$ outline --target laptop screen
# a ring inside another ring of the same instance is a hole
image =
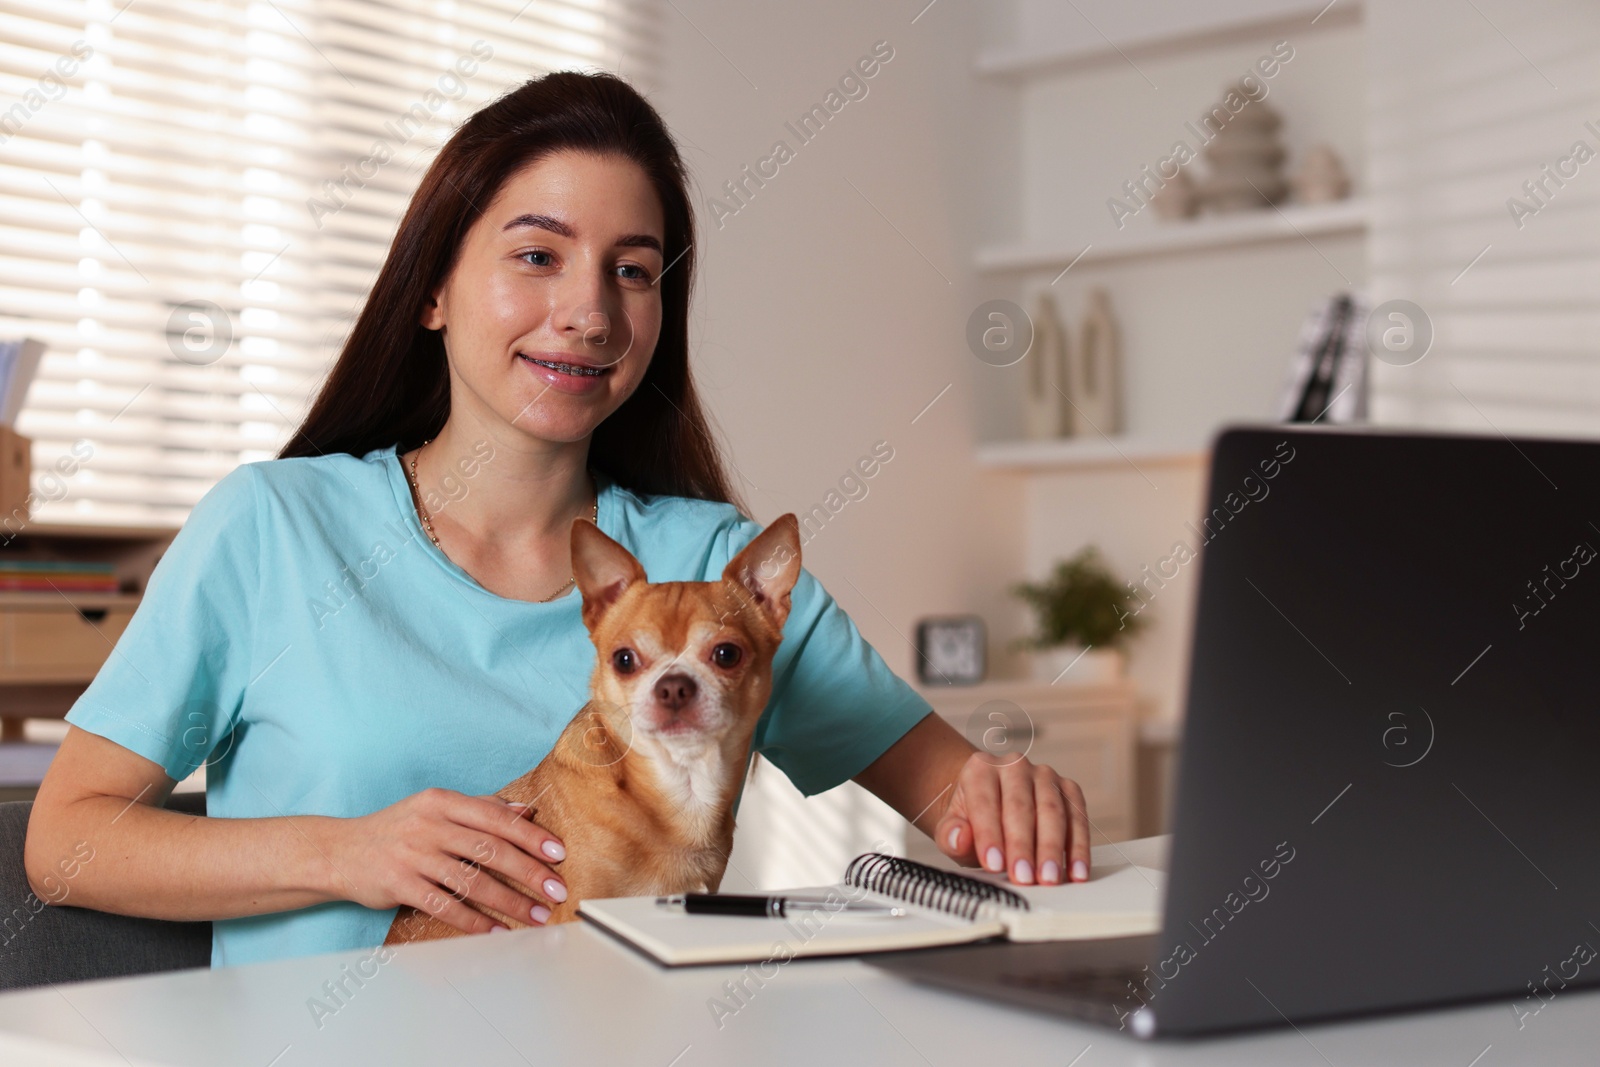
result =
[[[1514,1027],[1537,1027],[1539,1012],[1566,989],[1600,982],[1600,850],[1591,837],[1600,789],[1600,445],[1543,440],[1272,428],[1229,430],[1215,444],[1205,518],[1194,528],[1201,568],[1186,715],[1172,819],[1174,834],[1161,957],[1147,986],[1158,1033],[1198,1032],[1473,999],[1503,998]]]

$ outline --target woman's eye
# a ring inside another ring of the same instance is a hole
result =
[[[645,282],[647,283],[651,280],[649,272],[644,268],[635,264],[624,264],[619,266],[619,271],[632,271],[633,273],[624,275],[625,280]]]
[[[741,649],[736,645],[729,643],[723,643],[716,645],[712,651],[712,660],[718,666],[724,668],[730,668],[738,664],[742,656]]]
[[[630,649],[622,648],[615,651],[612,656],[612,663],[615,670],[620,674],[632,674],[637,668],[638,664],[637,655]]]
[[[550,257],[554,254],[546,250],[533,250],[519,255],[519,258],[527,259],[528,257],[535,256]],[[530,263],[530,265],[537,266],[548,266],[552,264],[546,262]]]

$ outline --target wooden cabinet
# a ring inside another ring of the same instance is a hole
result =
[[[1084,791],[1094,845],[1135,837],[1135,760],[1138,726],[1134,687],[1128,681],[1106,686],[1070,686],[998,681],[973,686],[919,689],[938,714],[980,748],[1003,759],[1019,753],[1078,782]],[[907,855],[914,859],[943,866],[951,865],[924,835],[913,830],[907,834]]]
[[[57,599],[57,605],[0,611],[0,681],[46,683],[81,681],[93,677],[132,616],[132,605],[105,610],[79,609]]]
[[[118,593],[0,592],[0,740],[20,740],[26,717],[63,717],[108,657],[131,618],[155,563],[175,535],[176,529],[81,526],[33,523],[12,534],[0,530],[0,559],[14,560],[110,562],[117,569]]]

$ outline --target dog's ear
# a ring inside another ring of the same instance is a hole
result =
[[[583,599],[582,618],[591,633],[608,607],[618,599],[630,584],[647,581],[644,569],[624,547],[606,535],[590,519],[580,518],[573,522],[571,545],[574,577]]]
[[[750,596],[769,617],[780,632],[790,610],[790,594],[798,578],[801,566],[801,556],[797,520],[791,512],[775,520],[730,561],[723,572],[723,580],[733,583]]]

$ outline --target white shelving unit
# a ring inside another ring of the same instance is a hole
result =
[[[1005,439],[976,444],[976,461],[986,469],[1041,472],[1199,462],[1212,431],[1225,422],[1267,418],[1304,314],[1335,291],[1360,288],[1365,281],[1364,245],[1371,221],[1357,116],[1364,100],[1349,85],[1361,48],[1361,0],[1222,0],[1201,6],[1154,0],[1130,0],[1059,21],[1056,31],[1021,36],[975,54],[975,72],[1009,90],[1021,134],[1016,195],[1023,203],[1017,232],[971,250],[977,272],[1017,284],[1020,298],[1049,290],[1069,331],[1091,288],[1106,287],[1123,332],[1122,433],[1042,443]],[[1282,39],[1295,45],[1271,87],[1273,105],[1285,119],[1288,165],[1319,141],[1332,144],[1351,170],[1358,196],[1326,204],[1287,203],[1234,213],[1164,221],[1141,207],[1120,231],[1085,205],[1111,204],[1118,182],[1175,137],[1190,144],[1192,120],[1214,101],[1208,80],[1224,85]]]
[[[1039,575],[1086,544],[1101,547],[1114,572],[1127,577],[1166,555],[1204,505],[1206,459],[1219,426],[1270,420],[1306,315],[1335,293],[1366,285],[1370,228],[1364,12],[1359,0],[1076,0],[1016,0],[1013,38],[974,52],[972,70],[989,85],[1015,153],[1014,180],[984,193],[1014,205],[1008,225],[968,251],[975,268],[995,290],[1027,308],[1045,291],[1076,346],[1091,292],[1106,289],[1121,339],[1121,432],[1045,441],[1019,440],[1018,394],[1027,388],[1026,367],[980,379],[995,395],[973,453],[978,466],[1017,489],[1026,572]],[[1140,201],[1132,217],[1117,214],[1111,200],[1182,141],[1196,156],[1197,178],[1210,166],[1202,151],[1209,138],[1192,128],[1214,109],[1225,87],[1279,51],[1280,40],[1294,50],[1266,80],[1291,175],[1319,142],[1332,146],[1354,181],[1355,198],[1323,205],[1281,204],[1272,209],[1162,221]],[[1189,570],[1151,605],[1153,626],[1129,650],[1146,719],[1176,721],[1181,705],[1197,571]],[[1150,783],[1165,780],[1169,758],[1151,760]],[[1171,751],[1170,737],[1153,732],[1144,747]],[[1164,808],[1162,788],[1151,786],[1150,812]]]
[[[975,255],[978,270],[989,273],[1051,269],[1137,258],[1181,254],[1232,247],[1285,242],[1310,241],[1313,237],[1365,232],[1368,220],[1367,201],[1352,199],[1324,205],[1307,206],[1293,205],[1245,213],[1166,222],[1148,222],[1121,234],[1111,241],[1079,246],[1021,242],[980,247]]]

